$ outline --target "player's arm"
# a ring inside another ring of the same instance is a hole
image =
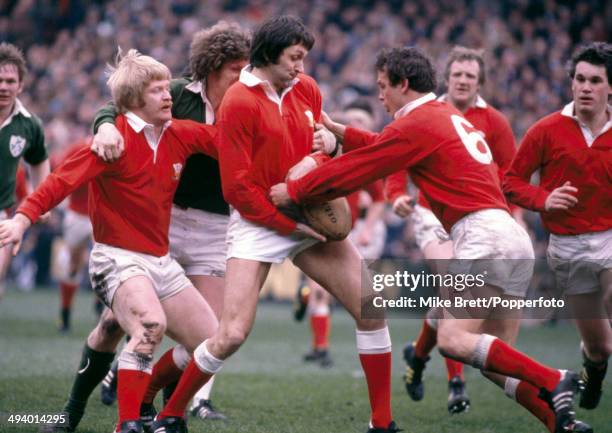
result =
[[[317,203],[346,195],[375,180],[409,167],[428,155],[433,149],[421,146],[412,145],[409,138],[393,127],[388,126],[376,138],[373,144],[350,152],[319,167],[296,181],[289,181],[286,186],[287,193],[291,200],[298,204]],[[272,195],[274,201],[278,206],[279,200]],[[354,128],[347,128],[347,136],[349,131]]]
[[[284,235],[292,234],[296,229],[296,222],[283,214],[270,202],[261,188],[255,185],[249,176],[249,172],[252,162],[252,144],[255,132],[255,123],[260,116],[254,104],[234,98],[224,101],[220,107],[218,125],[219,130],[218,145],[219,161],[222,183],[222,187],[225,200],[237,210],[243,218],[255,223],[272,229]]]
[[[17,253],[25,230],[37,221],[41,215],[47,212],[57,205],[80,185],[87,182],[105,170],[106,166],[94,155],[87,148],[83,148],[55,169],[18,208],[15,216],[11,219],[0,222],[0,247],[14,242],[13,254]]]
[[[408,175],[407,170],[404,169],[390,175],[385,178],[384,191],[384,195],[388,202],[392,204],[392,208],[394,213],[403,218],[408,216],[414,209],[414,198],[407,193],[407,187]]]
[[[217,137],[217,127],[212,125],[204,124],[189,120],[175,120],[176,123],[181,122],[181,133],[187,136],[186,142],[188,146],[187,150],[188,156],[194,153],[202,153],[218,160]]]
[[[551,191],[530,183],[531,175],[543,165],[543,156],[545,139],[532,129],[527,132],[521,144],[510,168],[503,180],[503,190],[508,200],[522,207],[536,211],[548,211],[558,209],[564,210],[578,203],[575,194],[578,190],[568,182]]]
[[[98,110],[94,119],[92,128],[94,136],[91,146],[91,151],[107,162],[111,162],[117,160],[121,155],[125,148],[123,137],[119,132],[115,125],[115,120],[119,113],[113,103],[109,102],[108,104]]]

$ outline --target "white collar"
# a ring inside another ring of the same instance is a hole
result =
[[[290,85],[282,91],[280,97],[272,85],[268,80],[263,80],[256,76],[252,73],[253,67],[249,64],[242,69],[240,74],[239,81],[248,87],[262,86],[262,87],[269,99],[276,103],[280,106],[283,98],[299,81],[297,77],[291,81]]]
[[[608,119],[606,123],[596,136],[593,135],[591,130],[575,115],[575,102],[573,101],[564,106],[560,115],[574,119],[578,124],[583,132],[586,141],[589,146],[590,147],[595,139],[606,132],[612,128],[612,106],[610,105],[607,106]]]
[[[154,125],[150,124],[145,121],[140,117],[131,111],[127,111],[125,114],[129,124],[136,133],[140,133],[147,127],[154,128]]]
[[[487,105],[486,101],[479,95],[478,94],[474,105],[477,108],[486,109]],[[446,93],[442,95],[437,99],[437,100],[441,102],[447,102],[448,98],[448,94]]]
[[[32,117],[31,113],[27,110],[17,97],[14,104],[13,109],[9,115],[5,120],[0,126],[0,130],[1,129],[10,124],[13,118],[18,114],[20,114],[27,118],[31,118]]]
[[[196,94],[200,94],[205,106],[205,119],[207,124],[214,124],[215,120],[215,115],[214,110],[212,104],[208,98],[206,94],[206,80],[200,81],[192,81],[184,88]]]
[[[411,101],[395,112],[394,119],[397,119],[408,114],[415,109],[420,106],[431,101],[436,100],[436,95],[432,92],[431,92],[421,97]]]
[[[573,101],[564,106],[564,107],[561,112],[561,115],[568,117],[574,118],[574,119],[578,120],[578,118],[575,114],[575,102]],[[612,105],[608,105],[607,107],[608,117],[608,121],[612,121]]]

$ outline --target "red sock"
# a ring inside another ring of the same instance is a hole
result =
[[[213,375],[201,371],[192,359],[187,366],[183,373],[175,390],[167,404],[158,415],[159,418],[176,417],[183,417],[188,403],[195,394]]]
[[[152,372],[152,376],[150,382],[143,399],[143,403],[152,403],[160,389],[178,380],[182,374],[182,370],[179,369],[174,362],[172,352],[173,354],[174,347],[165,352],[154,366]]]
[[[524,381],[520,381],[515,392],[515,398],[518,403],[525,408],[535,416],[548,428],[550,432],[554,432],[555,428],[555,414],[545,402],[538,397],[539,393],[539,389],[532,385]]]
[[[445,357],[445,359],[447,370],[448,380],[450,381],[453,377],[458,376],[464,381],[463,370],[464,364],[458,361]]]
[[[73,303],[74,296],[78,286],[77,284],[66,282],[60,282],[60,293],[61,309],[70,309]]]
[[[327,349],[329,346],[330,317],[331,315],[310,315],[310,322],[313,335],[313,347],[316,349]]]
[[[437,330],[431,327],[425,318],[420,333],[415,342],[415,353],[417,357],[423,359],[427,358],[429,354],[437,344]]]
[[[511,377],[526,381],[539,389],[543,387],[549,391],[552,391],[560,381],[561,375],[560,371],[541,364],[528,356],[510,346],[498,338],[495,338],[491,344],[486,358],[485,369]]]
[[[149,383],[151,375],[143,371],[123,369],[118,369],[117,397],[119,417],[118,426],[125,421],[140,419],[140,408],[143,397]]]
[[[366,379],[367,383],[372,415],[371,420],[374,427],[387,428],[392,419],[390,401],[391,403],[391,371],[392,361],[391,352],[375,354],[360,354],[359,356]]]

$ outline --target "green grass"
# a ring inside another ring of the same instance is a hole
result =
[[[301,356],[309,348],[308,324],[292,322],[289,305],[261,304],[253,333],[245,345],[226,365],[218,378],[213,392],[214,402],[231,419],[226,423],[204,423],[191,419],[190,432],[332,433],[365,432],[369,413],[366,389],[355,348],[354,324],[343,311],[335,310],[333,317],[331,352],[336,365],[327,371],[302,363]],[[66,336],[57,334],[55,325],[58,303],[56,292],[41,290],[29,294],[9,292],[0,306],[0,433],[37,432],[35,425],[8,425],[7,414],[53,414],[60,410],[68,393],[85,338],[96,322],[91,307],[93,299],[90,293],[79,293],[75,307],[73,332]],[[450,417],[446,410],[446,379],[443,360],[435,353],[426,371],[426,397],[418,404],[409,400],[400,381],[403,368],[401,349],[405,340],[415,338],[420,324],[419,320],[393,319],[390,324],[394,346],[393,407],[395,420],[407,433],[506,432],[545,432],[540,424],[523,409],[504,396],[502,391],[483,378],[478,372],[468,368],[466,374],[472,407],[469,413]],[[519,347],[544,362],[560,367],[577,369],[580,365],[579,339],[573,325],[561,324],[554,328],[541,327],[521,329]],[[116,408],[102,406],[97,388],[78,431],[85,433],[110,433],[116,418]],[[608,374],[602,403],[597,410],[589,412],[578,410],[578,416],[591,423],[597,433],[612,432],[612,382]]]

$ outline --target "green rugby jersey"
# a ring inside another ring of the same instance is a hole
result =
[[[48,156],[45,144],[43,128],[40,119],[28,112],[19,100],[17,99],[12,113],[0,127],[0,210],[7,209],[15,203],[16,174],[21,156],[29,164],[36,165],[46,160]]]
[[[215,159],[203,154],[194,154],[188,158],[180,179],[178,187],[173,200],[176,205],[183,208],[193,208],[219,214],[229,215],[229,205],[223,200],[219,165]],[[170,90],[173,102],[172,116],[178,119],[187,119],[206,124],[206,113],[205,104],[199,91],[193,89],[202,89],[198,82],[194,83],[190,78],[171,79]],[[113,104],[109,104],[97,112],[93,127],[94,134],[102,123],[114,123],[117,112]]]

